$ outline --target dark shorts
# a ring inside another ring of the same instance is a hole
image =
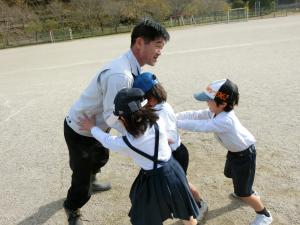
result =
[[[240,197],[246,197],[250,196],[253,192],[252,188],[254,180],[255,175],[256,161],[256,150],[254,145],[252,145],[247,149],[240,152],[232,152],[228,151],[224,171],[224,175],[229,178],[232,178],[233,182],[234,189],[234,193]]]
[[[186,175],[187,173],[187,171],[189,163],[189,153],[186,147],[186,146],[181,143],[179,147],[174,151],[172,151],[172,153],[173,157],[177,160],[183,169]]]

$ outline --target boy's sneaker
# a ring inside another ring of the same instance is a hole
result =
[[[233,192],[232,194],[231,192],[231,196],[238,199],[240,198],[237,194]],[[254,191],[253,194],[254,195],[260,199],[260,197],[258,193],[259,192]]]
[[[268,225],[272,223],[273,219],[271,214],[269,211],[270,217],[268,217],[263,214],[257,214],[253,222],[252,221],[250,225]]]
[[[69,209],[65,207],[64,208],[64,209],[66,213],[68,220],[68,224],[71,225],[83,225],[82,221],[81,220],[81,216],[80,209],[74,210]]]
[[[196,202],[199,208],[200,212],[199,216],[196,219],[198,223],[196,224],[200,224],[201,220],[202,222],[205,216],[208,211],[208,206],[206,202],[201,199],[200,202]]]

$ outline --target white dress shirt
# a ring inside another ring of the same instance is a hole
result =
[[[199,132],[213,132],[216,138],[228,151],[235,152],[239,152],[247,149],[250,145],[255,144],[255,139],[253,135],[242,125],[235,114],[233,110],[229,112],[224,111],[220,113],[216,116],[208,109],[204,110],[194,111],[187,111],[176,114],[177,120],[177,126],[182,129]]]
[[[105,147],[111,150],[111,151],[120,152],[132,158],[136,164],[145,170],[153,170],[153,161],[148,159],[141,155],[137,153],[127,146],[127,144],[123,141],[122,137],[109,135],[97,127],[93,127],[91,130],[93,137],[99,141]],[[136,138],[130,134],[126,133],[128,140],[134,147],[142,151],[151,156],[155,155],[154,154],[155,138],[155,130],[153,125],[152,127],[147,129],[144,134]],[[165,161],[165,162],[169,160],[171,156],[171,150],[168,144],[167,136],[165,130],[165,124],[163,120],[159,119],[157,123],[159,127],[159,141],[158,156],[158,160]],[[157,167],[162,167],[159,163]]]
[[[96,74],[86,89],[82,93],[77,101],[72,105],[66,118],[67,124],[77,133],[86,136],[92,136],[90,132],[80,130],[77,124],[79,120],[78,118],[83,117],[83,113],[90,117],[94,114],[96,115],[96,125],[105,131],[110,127],[112,127],[124,134],[124,130],[117,120],[111,120],[111,116],[113,112],[114,108],[113,102],[117,92],[124,88],[132,87],[133,81],[133,75],[131,74],[137,75],[141,72],[141,68],[137,60],[130,49],[129,51],[105,66],[100,70]]]

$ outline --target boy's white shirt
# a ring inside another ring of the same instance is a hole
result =
[[[194,111],[187,111],[176,114],[178,128],[196,132],[213,132],[217,140],[228,150],[232,152],[238,152],[247,149],[250,145],[255,144],[255,139],[253,135],[242,125],[235,114],[233,110],[229,112],[224,112],[219,113],[215,118],[214,115],[208,108],[204,110]]]
[[[95,126],[91,129],[91,133],[95,139],[99,141],[105,147],[113,151],[122,153],[132,158],[137,165],[146,170],[153,170],[153,161],[150,160],[139,154],[135,152],[130,148],[127,145],[120,136],[116,136],[110,135],[104,132],[99,128]],[[137,138],[133,137],[130,133],[126,133],[127,138],[132,145],[138,149],[152,156],[154,155],[155,137],[155,133],[154,126],[147,129],[144,134]],[[166,126],[163,120],[159,119],[157,123],[159,127],[159,139],[158,160],[164,161],[168,161],[171,156],[171,150],[167,140],[166,130]],[[158,167],[162,166],[158,164]]]
[[[170,104],[166,102],[161,102],[163,103],[158,104],[153,107],[158,115],[166,124],[166,128],[167,132],[168,140],[170,140],[172,143],[169,144],[171,148],[173,151],[177,149],[180,145],[181,144],[181,140],[179,134],[176,123],[177,122],[175,113],[173,109]]]

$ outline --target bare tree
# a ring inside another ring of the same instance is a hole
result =
[[[150,1],[143,1],[144,4],[142,6],[141,13],[143,17],[148,16],[149,16],[158,21],[165,21],[169,17],[171,13],[171,9],[169,3],[166,1],[157,0],[154,0]]]
[[[114,31],[117,32],[118,30],[118,28],[122,20],[126,18],[125,14],[126,12],[126,1],[108,1],[104,6],[104,11],[107,17],[106,21],[106,25],[109,25],[114,28]]]
[[[229,6],[226,0],[194,0],[185,6],[183,13],[187,16],[198,16],[209,13],[210,12],[223,11],[227,10]]]
[[[183,15],[184,10],[186,6],[187,5],[193,1],[191,0],[168,0],[169,5],[171,8],[171,16],[174,18],[178,18]]]
[[[71,11],[70,14],[70,19],[74,20],[75,24],[77,23],[77,26],[81,27],[90,28],[95,26],[99,26],[103,31],[103,26],[105,17],[104,8],[104,0],[73,0],[70,4]]]

